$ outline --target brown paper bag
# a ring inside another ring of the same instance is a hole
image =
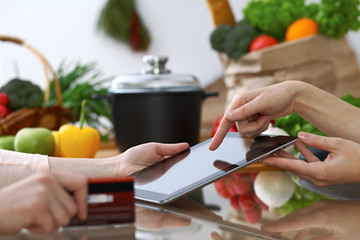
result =
[[[336,57],[332,49],[331,39],[316,35],[293,41],[282,43],[262,50],[249,53],[236,60],[228,59],[225,54],[219,54],[224,67],[224,81],[228,91],[227,96],[226,107],[230,103],[235,94],[240,91],[245,91],[278,83],[287,80],[300,80],[314,85],[331,93],[335,92],[337,80],[336,65]]]

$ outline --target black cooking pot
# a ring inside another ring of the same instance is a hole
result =
[[[116,143],[120,151],[124,151],[129,148],[143,143],[152,142],[172,143],[183,142],[187,142],[191,145],[195,145],[199,142],[199,138],[201,115],[201,108],[202,102],[205,98],[219,95],[215,92],[207,93],[201,88],[198,79],[192,75],[178,74],[171,74],[169,70],[165,69],[166,57],[146,56],[142,59],[147,65],[141,74],[122,75],[114,78],[110,89],[107,96],[112,106],[113,121],[115,132]]]

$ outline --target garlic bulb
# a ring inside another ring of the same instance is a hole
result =
[[[269,210],[272,211],[274,208],[279,207],[286,203],[292,196],[295,190],[295,185],[292,180],[290,175],[284,172],[272,172],[260,172],[257,176],[254,183],[254,190],[259,199],[269,206]]]

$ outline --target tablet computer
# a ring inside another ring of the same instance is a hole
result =
[[[175,155],[133,174],[135,180],[134,184],[135,196],[136,199],[162,204],[167,204],[191,192],[209,184],[223,177],[241,169],[264,158],[269,155],[294,143],[297,139],[296,137],[286,136],[261,135],[254,138],[248,138],[242,137],[236,132],[229,132],[217,150],[211,152],[208,148],[212,138],[196,145],[180,153]]]

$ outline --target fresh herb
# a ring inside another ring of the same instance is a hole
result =
[[[88,108],[85,115],[85,120],[89,126],[93,127],[93,128],[105,130],[105,133],[101,132],[104,139],[112,131],[112,126],[109,126],[112,121],[111,108],[110,103],[101,99],[93,99],[94,95],[107,95],[107,89],[103,86],[111,79],[106,79],[100,80],[99,78],[101,73],[97,68],[96,63],[82,64],[78,63],[74,65],[64,63],[63,61],[57,71],[57,75],[62,93],[63,106],[72,109],[73,113],[73,121],[78,121],[81,111],[81,105],[83,100],[86,100]],[[57,102],[55,89],[53,79],[51,82],[51,88],[49,105],[53,105]]]

